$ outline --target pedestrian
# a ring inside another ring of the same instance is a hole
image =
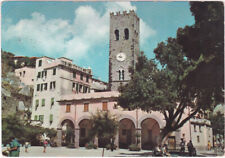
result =
[[[209,140],[208,142],[208,151],[212,150],[211,149],[211,144]]]
[[[28,152],[29,142],[25,142],[25,152]]]
[[[115,150],[114,149],[114,138],[112,138],[110,139],[110,143],[111,151]]]
[[[182,155],[185,151],[185,143],[182,137],[181,139],[180,148],[181,146],[180,153],[182,153]]]
[[[43,146],[44,148],[43,153],[46,153],[46,150],[48,143],[46,138],[43,142]]]
[[[189,156],[196,156],[196,150],[193,145],[191,139],[188,144],[187,143],[189,154]]]
[[[10,150],[9,157],[19,157],[20,149],[20,145],[16,138],[14,137],[12,137],[12,141],[10,143],[10,147],[9,152]]]

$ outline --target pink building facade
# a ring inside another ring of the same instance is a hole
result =
[[[131,111],[124,109],[117,105],[116,100],[120,93],[116,91],[110,91],[108,92],[101,92],[85,94],[69,95],[64,96],[59,100],[60,110],[60,115],[59,122],[57,126],[58,133],[57,136],[58,139],[57,142],[60,147],[63,143],[63,138],[65,135],[66,126],[70,125],[74,130],[74,139],[70,142],[75,144],[75,147],[80,147],[85,146],[87,142],[88,132],[90,129],[90,121],[89,121],[91,114],[93,114],[98,110],[103,111],[107,110],[112,114],[117,116],[119,123],[119,129],[115,138],[115,144],[120,148],[126,148],[130,145],[136,143],[137,137],[136,139],[137,132],[140,136],[140,144],[139,144],[142,149],[151,149],[155,146],[159,139],[160,130],[165,126],[165,122],[164,117],[160,112],[154,112],[148,113],[141,110],[135,110]],[[198,149],[206,149],[208,140],[212,143],[212,131],[210,127],[210,122],[198,123],[204,119],[197,120],[193,118],[191,121],[186,123],[182,128],[172,133],[168,138],[167,143],[170,149],[179,148],[180,139],[183,138],[187,142],[191,139],[194,145]],[[102,140],[96,138],[94,141],[97,146],[102,147]],[[197,130],[193,130],[196,125],[201,128],[201,131]],[[189,114],[187,109],[184,116]]]

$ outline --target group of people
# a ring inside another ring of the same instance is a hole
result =
[[[7,146],[7,149],[2,152],[3,154],[3,155],[11,157],[19,157],[21,144],[18,141],[15,137],[12,137],[11,140],[11,142],[5,146]],[[46,149],[48,145],[48,141],[46,139],[42,142],[43,144],[43,153],[46,153]],[[28,152],[28,148],[30,145],[30,143],[29,142],[25,142],[24,147],[25,147],[25,151],[26,153]]]
[[[189,154],[189,156],[196,156],[196,150],[194,146],[193,145],[192,141],[190,140],[187,145]],[[180,154],[183,154],[185,151],[185,142],[182,137],[181,139],[180,148],[181,146],[180,150]]]

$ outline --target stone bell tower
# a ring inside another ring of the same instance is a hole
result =
[[[140,34],[139,27],[139,19],[136,14],[132,9],[128,14],[125,10],[123,13],[117,12],[116,14],[112,13],[110,13],[110,34],[109,55],[109,86],[110,90],[114,91],[118,90],[118,87],[122,84],[126,84],[130,79],[129,67],[134,67],[137,61],[137,58],[139,54],[139,38]]]

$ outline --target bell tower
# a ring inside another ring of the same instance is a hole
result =
[[[115,91],[117,91],[119,86],[122,84],[123,85],[127,83],[130,79],[129,67],[134,67],[137,61],[137,58],[139,54],[139,38],[140,34],[139,27],[139,19],[136,14],[132,9],[128,14],[125,10],[123,13],[117,12],[116,14],[112,13],[110,13],[110,33],[109,54],[109,86],[110,90]]]

